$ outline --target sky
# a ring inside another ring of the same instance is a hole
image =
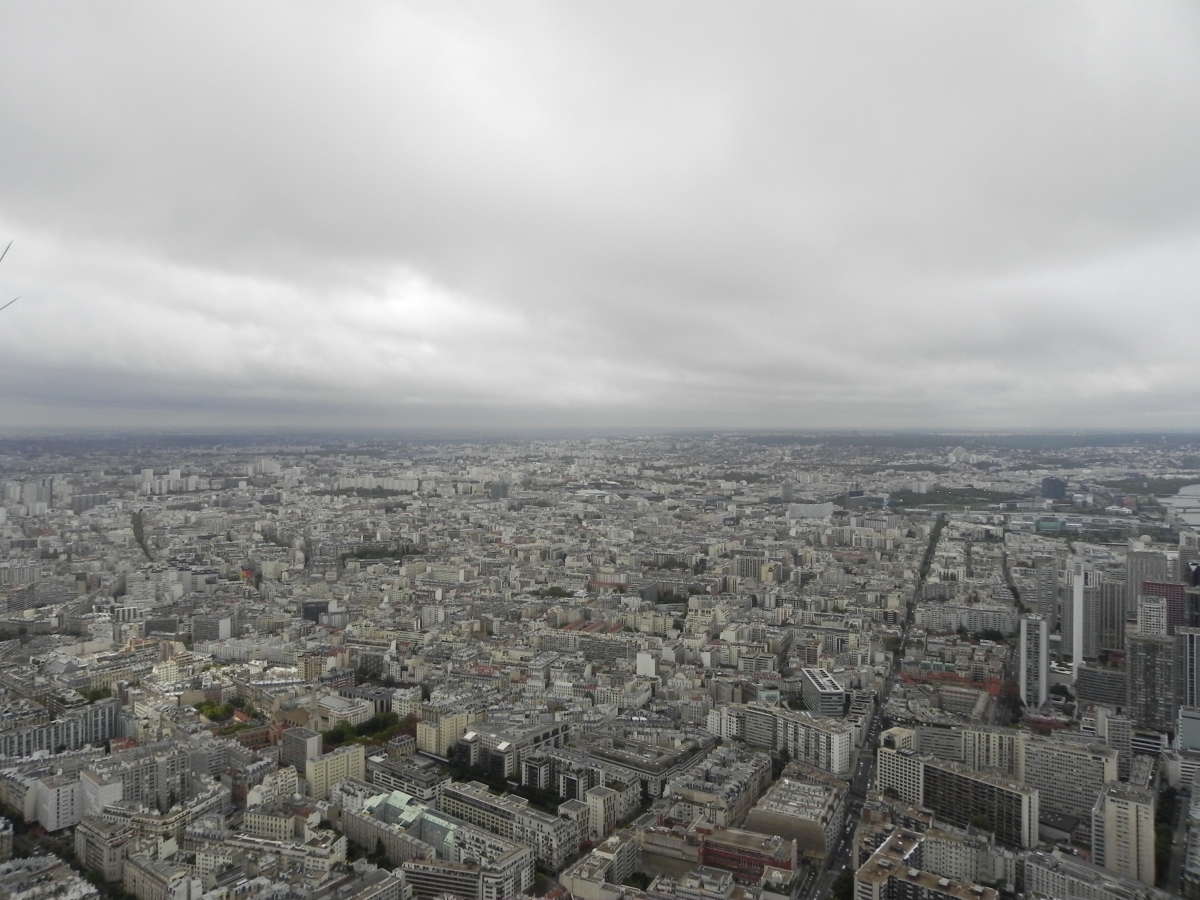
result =
[[[1200,415],[1200,7],[1190,3],[419,3],[0,3],[0,244],[14,242],[0,269],[0,326],[0,428],[112,429],[564,426],[662,428],[1194,428]]]

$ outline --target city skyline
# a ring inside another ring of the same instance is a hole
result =
[[[0,186],[0,243],[15,242],[0,268],[0,298],[23,297],[0,317],[0,423],[12,428],[187,429],[619,427],[641,429],[1142,429],[1186,427],[1200,412],[1190,335],[1197,330],[1200,187],[1195,171],[1200,15],[1187,6],[772,7],[747,12],[714,5],[478,6],[255,7],[190,9],[131,4],[118,15],[81,5],[63,11],[8,4],[0,44],[0,113],[6,149]]]

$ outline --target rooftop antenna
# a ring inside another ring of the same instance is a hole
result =
[[[20,297],[18,296],[9,301],[2,306],[0,306],[0,311],[2,311],[17,301]],[[6,255],[12,244],[11,240],[0,255],[0,263]]]

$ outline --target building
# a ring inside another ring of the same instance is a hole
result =
[[[99,817],[86,816],[76,826],[74,840],[75,854],[79,865],[85,870],[102,872],[106,882],[118,882],[122,880],[124,863],[129,847],[135,836],[135,830],[127,823],[107,821]]]
[[[1037,845],[1040,808],[1038,790],[1006,779],[977,772],[947,762],[926,760],[923,767],[921,806],[931,809],[939,818],[959,827],[972,825],[994,833],[997,841],[1009,847],[1031,847]]]
[[[37,820],[47,832],[53,832],[78,824],[82,816],[83,800],[80,782],[76,779],[69,779],[64,776],[51,776],[40,780],[37,787]]]
[[[1032,847],[1038,842],[1039,794],[1037,789],[1002,777],[972,770],[958,764],[884,745],[878,749],[878,788],[887,796],[892,796],[913,806],[929,808],[940,819],[958,827],[975,826],[994,833],[997,841],[1009,847]]]
[[[803,668],[800,673],[801,679],[801,696],[808,711],[817,715],[835,718],[843,717],[845,709],[845,692],[841,684],[837,682],[827,670],[815,668]]]
[[[1125,591],[1126,613],[1131,613],[1137,609],[1139,598],[1143,595],[1145,582],[1151,582],[1160,584],[1168,582],[1167,573],[1167,559],[1165,554],[1155,551],[1130,549],[1126,556]]]
[[[308,783],[310,796],[316,799],[326,799],[330,787],[347,778],[363,779],[365,775],[365,755],[363,746],[359,744],[351,744],[336,749],[315,759],[309,759],[306,763],[305,777]]]
[[[786,750],[791,759],[840,775],[850,772],[853,743],[853,726],[842,720],[819,717],[806,712],[795,712],[752,702],[745,707],[742,739],[749,745],[766,749]]]
[[[1177,703],[1183,707],[1200,707],[1200,628],[1181,627],[1176,630],[1176,648],[1175,652]]]
[[[337,728],[343,725],[357,726],[369,720],[375,713],[374,704],[369,700],[331,695],[321,696],[318,703],[319,719],[327,730]]]
[[[1127,648],[1128,695],[1126,709],[1136,725],[1169,732],[1174,723],[1176,706],[1175,661],[1176,642],[1172,637],[1151,635],[1127,635]]]
[[[1168,621],[1167,602],[1164,598],[1146,595],[1139,598],[1137,609],[1137,629],[1139,634],[1144,635],[1164,636],[1168,634]]]
[[[925,834],[895,826],[886,839],[854,873],[854,900],[999,900],[999,893],[993,888],[958,881],[933,873],[926,868],[924,857]]]
[[[961,728],[963,750],[961,760],[965,767],[979,771],[994,772],[1010,777],[1018,781],[1025,781],[1025,745],[1030,736],[1028,732],[995,726],[972,725]],[[921,729],[923,753],[925,744],[924,735],[931,729]]]
[[[463,736],[468,726],[468,714],[464,711],[452,712],[437,711],[429,718],[423,718],[417,725],[417,750],[444,758],[448,757],[451,746]],[[430,716],[428,709],[424,715]]]
[[[243,816],[243,827],[246,833],[269,838],[278,841],[286,841],[294,837],[295,827],[295,815],[267,808],[247,809]]]
[[[1101,622],[1101,593],[1102,573],[1080,559],[1072,559],[1067,572],[1066,597],[1062,606],[1061,632],[1062,636],[1062,654],[1070,656],[1073,666],[1073,682],[1084,661],[1097,659],[1099,653]]]
[[[1093,863],[1122,876],[1153,886],[1155,882],[1155,794],[1153,790],[1114,781],[1106,786],[1098,795],[1091,814]]]
[[[433,761],[423,757],[411,756],[398,759],[390,759],[379,756],[373,756],[367,760],[367,776],[369,781],[385,791],[401,791],[426,804],[438,805],[444,788],[451,780],[449,776],[444,774]]]
[[[1083,861],[1076,857],[1060,853],[1050,854],[1031,850],[1022,857],[1024,891],[1026,896],[1052,897],[1058,900],[1169,900],[1174,895],[1148,887],[1143,883],[1120,876],[1108,869]]]
[[[559,870],[577,850],[582,840],[580,828],[575,822],[531,808],[527,799],[508,795],[493,794],[484,784],[477,782],[447,784],[438,805],[444,812],[518,843],[532,848],[538,862],[551,871]]]
[[[293,727],[284,731],[280,738],[279,763],[281,767],[291,766],[299,773],[305,772],[307,761],[319,758],[323,753],[323,739],[321,733],[302,727]]]
[[[808,778],[789,777],[785,773],[750,811],[745,820],[745,829],[765,834],[777,834],[795,841],[798,854],[812,861],[822,861],[837,844],[845,818],[848,785],[844,782],[831,776],[821,779],[810,774]],[[795,773],[794,765],[788,767]]]
[[[1049,638],[1048,623],[1042,616],[1022,616],[1020,623],[1019,646],[1020,650],[1019,673],[1019,684],[1020,696],[1027,709],[1040,709],[1046,702],[1048,694],[1049,656]]]
[[[138,856],[126,859],[123,868],[123,889],[140,900],[200,900],[204,890],[200,878],[192,876],[186,868],[167,861]]]
[[[774,834],[766,835],[753,831],[717,826],[702,820],[693,824],[688,833],[699,837],[699,861],[703,865],[731,872],[739,881],[754,883],[759,881],[767,869],[778,869],[790,872],[795,870],[797,863],[795,841]]]
[[[1125,628],[1127,616],[1125,583],[1120,580],[1106,578],[1100,586],[1100,627],[1099,648],[1102,654],[1108,651],[1123,651],[1125,644]]]
[[[1075,687],[1077,697],[1081,702],[1098,704],[1116,708],[1124,708],[1128,700],[1128,675],[1125,669],[1115,667],[1086,664],[1078,670]]]
[[[1026,742],[1024,750],[1024,783],[1038,790],[1040,811],[1072,816],[1085,820],[1090,816],[1096,799],[1107,783],[1116,781],[1118,776],[1118,754],[1115,749],[1098,744],[1085,745],[1060,741],[1032,738]]]
[[[1041,557],[1034,560],[1035,590],[1032,605],[1036,613],[1046,621],[1049,633],[1055,632],[1059,626],[1059,615],[1058,611],[1059,601],[1059,563],[1054,557]]]
[[[588,829],[587,838],[594,841],[602,840],[617,826],[637,812],[641,798],[640,786],[633,782],[626,784],[610,781],[607,786],[599,786],[588,789],[582,798],[588,807]]]
[[[715,749],[705,758],[667,782],[665,794],[678,804],[687,804],[694,815],[703,814],[719,825],[730,825],[740,822],[772,780],[771,758],[764,752],[739,750],[734,745]]]

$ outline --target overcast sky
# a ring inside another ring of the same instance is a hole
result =
[[[1197,428],[1200,416],[1200,8],[1191,3],[778,3],[81,4],[0,2],[0,244],[15,241],[0,269],[0,302],[21,295],[0,317],[0,425],[154,428],[555,425],[678,427]]]

